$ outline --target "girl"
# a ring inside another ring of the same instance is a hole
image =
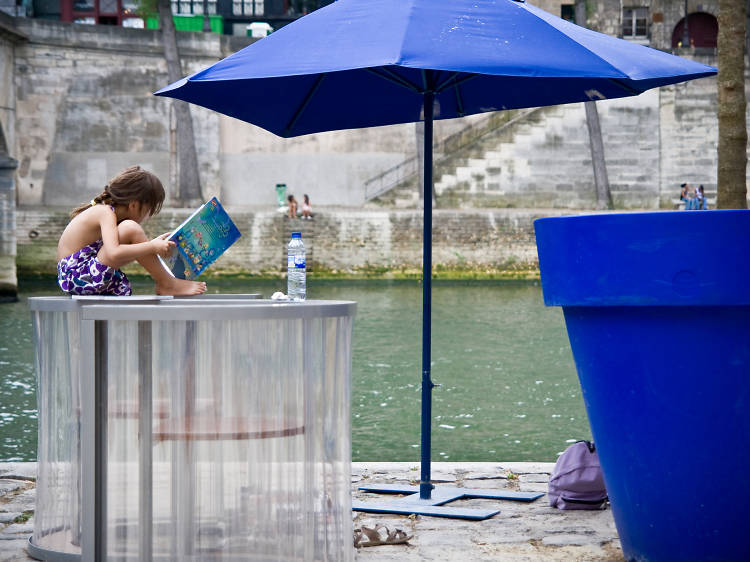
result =
[[[311,212],[311,208],[309,196],[305,193],[303,196],[303,203],[302,210],[303,218],[310,220],[312,219]]]
[[[288,212],[288,218],[296,218],[297,214],[297,207],[298,203],[291,193],[287,198],[289,203]]]
[[[145,219],[159,212],[165,197],[164,189],[158,177],[136,166],[124,170],[109,182],[103,192],[86,204],[80,206],[71,212],[71,220],[62,234],[57,249],[58,284],[63,291],[72,295],[109,295],[126,296],[131,294],[130,282],[120,268],[136,260],[145,268],[155,281],[157,295],[196,295],[206,291],[205,283],[174,278],[158,260],[157,255],[166,257],[175,243],[167,240],[169,232],[149,241],[141,225]]]

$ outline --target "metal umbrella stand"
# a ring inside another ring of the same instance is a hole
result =
[[[656,87],[716,74],[717,69],[588,30],[549,14],[520,0],[338,0],[203,70],[155,93],[194,103],[256,125],[285,138],[312,133],[420,121],[425,120],[424,201],[421,482],[418,488],[378,486],[364,490],[413,494],[388,503],[355,502],[354,510],[418,514],[480,519],[496,514],[496,510],[465,510],[439,506],[459,497],[472,497],[533,500],[542,494],[495,493],[459,488],[434,488],[431,482],[431,311],[432,156],[433,120],[459,117],[483,112],[633,96]]]

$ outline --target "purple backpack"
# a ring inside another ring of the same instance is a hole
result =
[[[598,457],[594,444],[588,441],[578,441],[568,447],[558,459],[550,477],[548,492],[550,506],[560,509],[581,509],[594,510],[603,509],[608,498]]]

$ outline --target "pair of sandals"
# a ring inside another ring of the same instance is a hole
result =
[[[408,535],[403,530],[399,529],[390,530],[385,526],[378,524],[373,528],[364,526],[354,530],[354,545],[357,548],[384,545],[407,544],[413,536]]]

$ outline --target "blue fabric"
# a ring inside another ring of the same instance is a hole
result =
[[[284,27],[261,40],[199,72],[160,90],[157,94],[182,99],[255,124],[278,135],[288,137],[323,131],[418,121],[421,117],[423,93],[429,80],[436,89],[435,120],[497,110],[539,106],[636,95],[650,88],[715,74],[717,69],[582,28],[525,3],[511,0],[339,0]],[[387,72],[406,82],[407,86],[386,79]]]

